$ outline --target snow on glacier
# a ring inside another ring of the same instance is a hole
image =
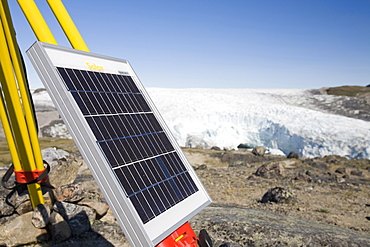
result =
[[[241,143],[245,143],[251,146],[265,145],[273,152],[277,154],[279,149],[285,154],[293,151],[304,157],[315,157],[335,154],[352,158],[370,158],[370,122],[327,113],[317,110],[311,105],[307,105],[307,99],[312,96],[309,90],[281,89],[188,89],[147,88],[148,92],[162,116],[166,124],[180,146],[195,147],[200,145],[205,148],[216,146],[223,148],[235,148]],[[54,107],[45,90],[33,95],[36,108],[44,110],[49,107]],[[329,104],[335,96],[329,95],[314,95]]]
[[[370,158],[370,123],[366,121],[325,113],[318,110],[309,109],[304,107],[304,102],[310,95],[309,90],[277,89],[185,89],[147,88],[148,92],[180,146],[190,146],[194,147],[200,145],[207,148],[214,146],[229,148],[235,148],[241,143],[245,143],[251,146],[263,145],[272,149],[279,149],[286,154],[293,151],[304,157],[315,157],[335,154],[352,158]],[[323,100],[330,101],[333,96],[322,95]]]
[[[47,91],[43,89],[38,89],[40,90],[31,90],[32,101],[33,100],[34,102],[36,112],[37,111],[45,111],[56,110],[56,109]]]

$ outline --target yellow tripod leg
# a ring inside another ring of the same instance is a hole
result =
[[[0,16],[5,16],[5,18],[2,18],[3,24],[8,45],[14,69],[22,99],[23,108],[25,113],[28,130],[31,139],[31,143],[33,151],[35,157],[36,167],[39,170],[43,170],[44,168],[37,132],[31,101],[26,84],[26,80],[24,71],[21,62],[21,55],[20,55],[16,40],[14,28],[11,20],[10,13],[6,0],[0,3]]]
[[[22,169],[18,154],[17,149],[9,121],[5,107],[4,99],[2,95],[2,93],[0,93],[0,98],[1,96],[0,103],[0,116],[5,135],[8,145],[15,171],[16,170],[22,170]],[[1,74],[0,72],[0,81],[1,83],[5,81],[5,79],[2,72]]]
[[[9,114],[11,125],[16,143],[18,152],[24,171],[28,172],[36,170],[35,160],[30,143],[31,143],[21,103],[19,96],[19,92],[17,88],[17,83],[14,77],[13,68],[3,26],[3,16],[1,16],[0,21],[0,71],[2,79],[1,84],[3,90],[4,96],[8,110],[7,113]],[[40,184],[36,183],[28,186],[30,196],[33,207],[44,203]]]
[[[76,49],[89,52],[89,50],[78,30],[66,9],[61,0],[47,0],[47,1],[55,16],[63,30],[73,48]]]
[[[38,40],[43,42],[57,45],[57,43],[54,37],[45,21],[38,8],[33,0],[17,0],[17,1],[28,21],[36,36]]]

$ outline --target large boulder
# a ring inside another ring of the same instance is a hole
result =
[[[264,156],[266,151],[266,148],[263,146],[258,146],[254,148],[253,147],[252,153],[257,156]]]
[[[97,216],[97,218],[100,218],[104,216],[107,212],[109,208],[109,206],[105,203],[100,202],[96,200],[92,200],[86,198],[77,203],[79,204],[77,205],[86,206],[94,210]]]
[[[52,186],[56,188],[73,183],[75,180],[82,163],[74,159],[72,159],[69,153],[61,149],[58,149],[51,147],[42,150],[42,155],[44,160],[50,165],[49,180]]]
[[[261,200],[262,203],[272,202],[275,203],[282,203],[291,204],[297,202],[297,201],[296,197],[292,194],[292,192],[284,188],[280,187],[274,187],[276,188],[269,189],[263,196]]]
[[[105,222],[111,224],[116,224],[116,219],[111,209],[109,208],[105,215],[100,219],[100,221]]]
[[[94,222],[96,215],[93,209],[90,208],[85,206],[80,206],[75,204],[64,202],[56,202],[54,205],[54,210],[60,214],[67,222],[72,231],[72,235],[77,236],[85,232],[90,229],[91,225],[90,223]]]
[[[33,212],[29,212],[19,216],[8,222],[0,226],[0,246],[4,245],[7,246],[15,246],[44,241],[48,240],[48,235],[46,229],[38,229],[32,224],[32,220]]]
[[[8,196],[8,204],[12,206],[15,210],[16,213],[20,215],[29,212],[33,211],[33,210],[29,195],[27,190],[23,190],[19,189],[17,190],[13,190]]]
[[[58,149],[54,147],[51,147],[41,150],[42,155],[43,159],[44,160],[51,165],[52,164],[54,163],[57,164],[57,160],[60,159],[64,159],[68,157],[69,157],[69,153],[61,149]]]
[[[9,211],[9,207],[13,208],[13,211],[20,215],[29,212],[33,211],[32,205],[30,199],[28,191],[24,189],[25,190],[23,190],[19,188],[16,190],[14,190],[10,192],[7,196],[7,200],[5,200],[6,210]],[[42,189],[43,196],[44,200],[44,204],[51,209],[54,202],[54,196],[51,188],[50,188],[43,186]]]
[[[77,202],[83,199],[84,197],[85,191],[81,188],[81,184],[79,183],[75,184],[70,184],[59,187],[54,190],[55,198],[58,201],[73,202]]]
[[[49,225],[50,232],[52,236],[52,240],[55,242],[61,242],[70,238],[72,233],[70,228],[67,222],[60,214],[55,211],[53,212],[52,213],[50,219],[50,227]]]
[[[292,151],[292,152],[289,153],[287,157],[289,159],[299,159],[300,158],[299,154],[296,153]]]
[[[42,229],[40,228],[45,228],[49,223],[50,219],[50,215],[51,211],[49,207],[44,204],[40,204],[38,205],[37,205],[33,212],[32,220],[32,224],[37,228]]]
[[[262,165],[257,169],[255,175],[258,176],[265,178],[271,179],[272,178],[279,178],[285,175],[285,169],[283,164],[281,163],[283,162],[270,162],[270,163]]]
[[[51,165],[51,170],[49,174],[49,180],[52,186],[56,188],[73,183],[75,180],[77,176],[79,169],[81,165],[82,164],[77,161],[72,159],[61,158],[63,159],[59,159]]]

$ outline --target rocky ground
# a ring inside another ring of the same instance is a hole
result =
[[[214,204],[227,205],[238,208],[237,212],[229,212],[236,219],[246,219],[227,223],[230,218],[223,216],[221,222],[227,225],[234,225],[230,240],[242,246],[370,246],[370,206],[369,202],[370,194],[370,160],[350,160],[337,156],[311,159],[293,158],[266,155],[262,157],[254,155],[247,151],[235,151],[231,152],[219,151],[208,152],[204,151],[184,150],[187,155],[214,201]],[[266,193],[273,188],[282,188],[282,190],[275,189],[275,195]],[[245,232],[251,231],[242,237],[238,234],[243,228]],[[351,237],[343,235],[339,236],[343,233],[356,234]],[[364,237],[368,240],[364,242],[358,242]],[[218,236],[213,235],[216,240]],[[224,236],[228,234],[220,234]]]
[[[253,155],[247,151],[238,151],[230,152],[218,151],[208,152],[185,150],[188,158],[195,166],[197,172],[215,203],[232,205],[269,211],[285,215],[297,217],[340,226],[359,231],[370,233],[370,160],[350,160],[337,156],[329,156],[322,158],[309,159],[293,158],[288,159],[280,156],[266,155],[262,157]],[[286,203],[261,203],[262,196],[270,189],[275,187],[281,187],[287,189],[297,200]]]
[[[334,156],[311,159],[303,159],[294,154],[288,157],[256,154],[246,150],[226,151],[215,148],[211,150],[183,149],[213,200],[212,204],[189,221],[196,232],[203,228],[207,230],[211,237],[215,247],[235,246],[370,246],[370,160],[348,160],[342,157]],[[77,152],[69,154],[60,151],[57,161],[52,162],[52,170],[50,180],[56,188],[45,190],[51,220],[44,227],[32,211],[26,193],[13,193],[0,189],[0,246],[129,246],[83,160]],[[6,172],[4,167],[0,172],[1,176]],[[38,224],[40,229],[33,227]],[[72,147],[68,150],[76,150]]]

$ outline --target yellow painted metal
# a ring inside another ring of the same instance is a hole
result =
[[[10,125],[5,108],[4,99],[1,93],[0,95],[0,115],[2,122],[8,145],[12,159],[12,162],[14,166],[14,170],[17,171],[23,170],[19,159],[17,150],[14,139],[12,134]],[[32,185],[26,185],[28,186],[28,190],[31,191],[30,196],[33,207],[35,207],[39,204],[44,203],[41,186],[39,184],[36,184]],[[4,80],[3,73],[0,73],[0,82],[4,82]]]
[[[19,96],[19,91],[17,87],[17,82],[14,73],[14,69],[4,28],[4,20],[6,20],[6,16],[0,15],[0,71],[2,80],[1,85],[6,103],[7,111],[10,121],[19,157],[20,157],[21,165],[24,171],[34,171],[36,167],[33,151],[31,146],[31,142],[26,122],[21,100]],[[28,185],[28,189],[33,207],[44,203],[40,184],[34,184]]]
[[[54,37],[45,21],[38,8],[33,0],[17,0],[17,1],[21,8],[28,21],[36,36],[38,40],[42,41],[43,42],[57,45],[57,43]]]
[[[2,93],[0,95],[1,100],[0,101],[0,116],[6,139],[8,144],[9,150],[12,160],[13,166],[14,164],[14,169],[18,171],[23,169],[22,168],[17,150],[16,144],[13,135],[12,131],[8,117],[5,106],[5,102]],[[10,16],[6,14],[6,10],[10,10],[7,4],[7,1],[1,1],[0,4],[0,16],[1,20],[5,18],[8,23],[10,23],[9,22],[8,18]],[[0,83],[4,82],[5,84],[5,78],[3,74],[4,73],[0,73]]]
[[[37,133],[36,120],[35,122],[31,101],[28,91],[28,87],[26,84],[26,79],[24,71],[21,62],[22,62],[18,47],[16,40],[15,33],[10,15],[9,8],[4,0],[4,4],[0,4],[0,15],[6,18],[2,18],[3,22],[3,25],[10,54],[14,70],[22,100],[23,108],[25,114],[28,132],[29,132],[31,143],[31,145],[35,159],[36,167],[39,170],[43,170],[44,166],[40,147],[38,138]]]
[[[70,43],[74,49],[76,49],[89,52],[89,50],[78,30],[66,9],[61,0],[47,0],[47,1],[55,16],[62,28]]]
[[[7,114],[5,107],[4,99],[2,94],[0,94],[0,116],[5,135],[8,145],[14,167],[15,170],[18,171],[22,170],[22,169],[15,142]],[[4,79],[3,73],[0,73],[0,82],[5,82],[5,77]]]

